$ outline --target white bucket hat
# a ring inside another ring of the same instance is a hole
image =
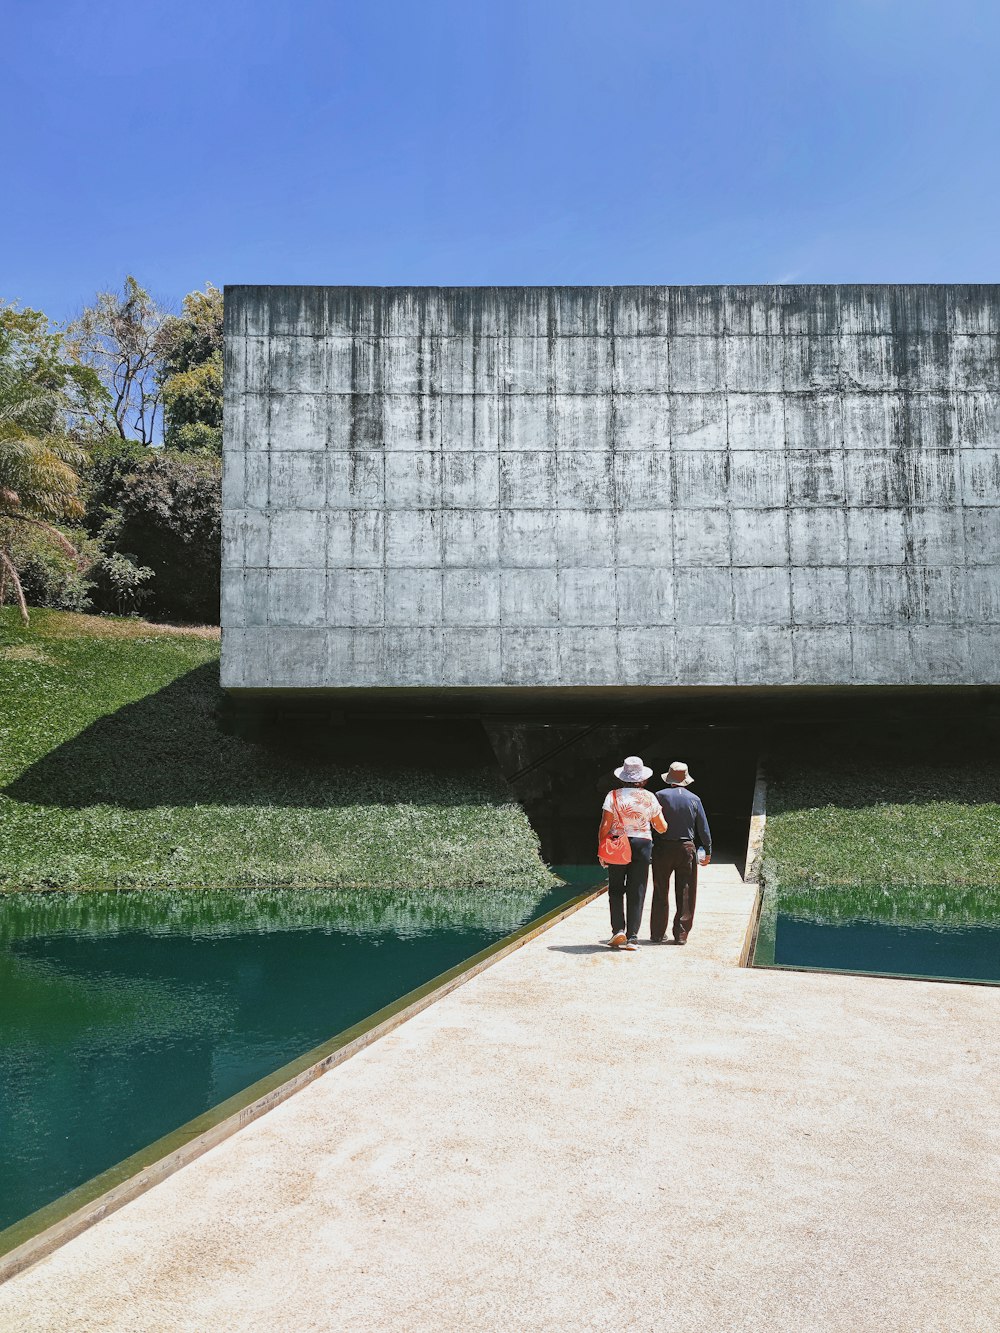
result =
[[[639,782],[647,780],[652,776],[653,770],[645,765],[639,756],[631,756],[626,758],[622,766],[614,770],[615,776],[623,782]]]
[[[661,775],[663,781],[669,784],[686,787],[692,784],[694,780],[689,774],[687,765],[679,761],[673,761],[670,766],[669,770]]]

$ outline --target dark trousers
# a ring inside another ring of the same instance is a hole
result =
[[[655,941],[661,940],[666,932],[669,913],[669,887],[672,874],[674,878],[675,912],[673,923],[673,939],[685,941],[692,926],[696,902],[698,867],[695,843],[686,841],[659,839],[653,843],[652,858],[653,897],[651,907],[650,928],[651,938]]]
[[[645,897],[651,857],[651,840],[629,837],[632,854],[631,861],[626,865],[609,865],[608,870],[609,883],[608,889],[612,934],[625,930],[629,938],[636,938],[639,932]]]

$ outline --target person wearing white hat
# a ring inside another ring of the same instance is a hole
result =
[[[638,756],[630,756],[614,772],[623,787],[609,792],[604,802],[598,842],[618,827],[627,836],[631,851],[629,863],[608,865],[608,889],[612,934],[609,947],[631,951],[638,949],[638,939],[651,860],[652,828],[665,833],[667,826],[656,798],[643,788],[653,772]]]
[[[694,782],[685,763],[676,760],[661,777],[666,786],[654,795],[668,824],[667,834],[656,837],[652,852],[653,899],[651,904],[650,929],[652,943],[663,943],[669,914],[669,888],[672,875],[674,882],[675,910],[672,929],[674,944],[685,945],[691,928],[695,910],[699,861],[696,846],[705,852],[704,864],[710,864],[712,846],[710,829],[701,799],[686,789]]]

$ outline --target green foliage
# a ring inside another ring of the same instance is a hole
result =
[[[537,839],[494,768],[432,762],[401,737],[396,755],[379,754],[378,768],[365,761],[371,738],[348,730],[309,755],[294,747],[256,744],[219,730],[218,639],[204,632],[167,632],[143,622],[39,611],[25,630],[9,611],[0,613],[0,781],[0,886],[6,889],[279,886],[353,888],[546,888],[555,881],[539,860]]]
[[[182,315],[168,320],[165,329],[165,353],[162,373],[165,416],[164,442],[169,448],[187,452],[221,454],[223,409],[223,295],[209,283],[204,292],[194,292],[185,297]]]
[[[71,555],[45,533],[27,525],[20,525],[10,536],[10,548],[28,605],[76,611],[90,610],[93,587],[92,566],[101,559],[100,545],[83,530],[69,529],[68,535],[78,555]]]
[[[46,317],[39,312],[0,305],[0,514],[14,522],[58,522],[82,515],[77,471],[85,458],[71,432],[71,419],[88,393],[96,391],[91,373],[64,361],[61,335],[50,331]]]
[[[131,275],[120,292],[101,292],[73,325],[67,338],[53,331],[42,313],[0,305],[0,606],[11,590],[27,616],[27,600],[83,609],[89,595],[98,608],[134,612],[145,601],[157,616],[192,621],[217,621],[220,574],[222,378],[222,293],[210,286],[185,298],[183,315],[169,319]],[[66,561],[77,553],[55,525],[81,521],[101,549],[86,551],[71,574]],[[37,541],[14,540],[15,528],[30,523],[63,551],[45,556]],[[161,399],[167,402],[167,449],[152,451]],[[24,586],[13,556],[26,558]]]
[[[0,302],[0,438],[40,438],[50,436],[71,438],[79,441],[85,433],[83,426],[108,399],[94,370],[75,361],[63,335],[52,327],[43,312]]]
[[[846,746],[829,749],[821,764],[788,751],[775,762],[769,776],[767,818],[762,876],[771,902],[782,910],[834,920],[857,916],[878,920],[953,921],[1000,919],[1000,778],[1000,764],[993,754],[970,750],[963,763],[918,758],[905,752],[869,760],[856,758]]]
[[[138,565],[133,556],[122,552],[115,552],[101,559],[100,568],[112,591],[116,611],[121,615],[134,615],[150,594],[150,589],[145,586],[154,576],[154,571],[148,567]]]
[[[221,469],[219,459],[194,457],[165,450],[151,450],[137,442],[109,438],[92,447],[84,473],[88,528],[102,543],[109,558],[122,553],[136,566],[152,568],[155,578],[141,602],[162,618],[217,623],[220,573]],[[105,565],[95,571],[94,603],[103,610],[122,609],[110,566]]]
[[[94,372],[65,360],[62,336],[50,330],[47,319],[39,312],[0,305],[0,607],[9,586],[27,623],[28,615],[21,563],[26,549],[25,528],[30,528],[36,540],[29,547],[35,553],[40,538],[59,548],[69,558],[79,558],[71,543],[53,524],[77,519],[83,514],[78,469],[84,460],[73,421],[101,396]]]
[[[165,440],[167,446],[177,451],[220,455],[222,450],[222,359],[220,354],[197,366],[172,376],[164,382],[164,399],[166,419]]]
[[[152,456],[149,449],[139,441],[121,439],[117,436],[105,436],[93,442],[88,448],[86,460],[81,469],[81,492],[85,509],[83,521],[90,535],[101,540],[106,545],[112,545],[121,525],[120,501],[129,478],[142,462]]]
[[[27,602],[83,609],[90,596],[98,608],[134,612],[145,601],[157,616],[193,621],[215,621],[219,618],[222,388],[222,293],[210,286],[185,298],[183,316],[169,319],[131,275],[120,293],[101,293],[73,325],[67,339],[52,330],[42,313],[0,305],[0,605],[11,590],[27,616]],[[98,546],[79,555],[55,525],[81,521]],[[151,450],[161,397],[168,403],[168,450]],[[15,529],[29,523],[54,544],[47,556],[37,541],[15,536]],[[26,563],[20,580],[14,550]]]
[[[12,521],[37,524],[82,518],[83,507],[79,497],[79,477],[76,470],[84,462],[84,454],[71,441],[51,436],[40,438],[13,434],[0,438],[0,515]]]
[[[221,558],[221,463],[219,459],[157,451],[144,458],[125,479],[117,501],[117,524],[113,534],[115,550],[130,553],[135,561],[156,571],[148,606],[155,616],[204,623],[218,623]]]
[[[208,282],[204,291],[195,291],[183,298],[183,315],[168,318],[165,329],[164,377],[168,377],[190,370],[221,354],[223,346],[223,292]]]

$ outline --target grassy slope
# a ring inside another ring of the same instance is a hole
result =
[[[966,763],[936,764],[931,772],[926,758],[904,753],[879,760],[858,760],[847,745],[818,762],[805,763],[791,752],[775,759],[770,773],[763,877],[773,901],[785,909],[828,918],[855,916],[908,920],[992,921],[1000,919],[1000,765],[991,755],[969,756]]]
[[[352,767],[326,753],[311,758],[226,735],[216,725],[218,640],[215,633],[171,630],[135,622],[36,610],[26,631],[9,608],[0,614],[0,888],[199,887],[274,885],[357,887],[548,887],[554,880],[539,859],[537,841],[521,808],[512,802],[497,773],[482,766],[451,771],[397,761],[392,768]]]

